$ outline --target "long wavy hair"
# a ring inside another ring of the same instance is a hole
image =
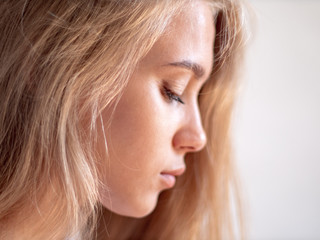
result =
[[[83,0],[2,0],[0,4],[0,209],[0,238],[5,239],[23,232],[27,238],[40,239],[232,239],[234,235],[234,220],[230,211],[231,193],[238,204],[231,152],[229,132],[231,113],[237,81],[237,70],[241,61],[244,37],[243,4],[237,0],[206,0],[212,7],[215,21],[211,24],[216,30],[214,49],[214,67],[210,79],[201,90],[199,97],[199,106],[208,141],[206,146],[201,152],[186,154],[187,172],[179,178],[175,187],[161,194],[155,211],[145,218],[135,219],[116,215],[100,206],[98,190],[100,185],[94,149],[97,143],[97,121],[103,108],[118,102],[137,64],[165,31],[171,20],[194,0],[160,0],[156,1],[98,0],[93,1]]]

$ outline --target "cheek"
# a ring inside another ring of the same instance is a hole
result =
[[[103,135],[99,137],[99,145],[100,165],[101,179],[106,186],[111,187],[110,183],[113,182],[112,186],[120,184],[114,179],[119,178],[128,183],[134,185],[141,184],[145,179],[161,172],[172,155],[172,138],[174,134],[174,117],[171,110],[172,106],[166,101],[162,95],[158,85],[154,84],[143,84],[143,87],[135,85],[129,85],[118,104],[113,115],[110,127],[105,130],[108,149],[108,159],[106,156]],[[110,111],[105,110],[102,116],[105,122],[105,128],[107,124],[107,120],[110,116]]]
[[[114,211],[125,215],[135,209],[141,209],[142,214],[148,212],[155,206],[159,192],[163,190],[160,186],[157,176],[168,166],[168,161],[172,155],[172,150],[171,146],[173,133],[172,128],[172,124],[170,111],[171,107],[163,98],[158,87],[145,85],[145,89],[129,89],[122,97],[114,113],[110,127],[106,132],[109,154],[109,162],[102,160],[100,165],[104,168],[101,178],[103,184],[107,186],[110,192],[103,188],[100,191],[103,205],[110,209],[110,205]],[[103,119],[107,119],[109,115],[108,110],[103,113]]]
[[[161,95],[159,87],[151,84],[149,85],[146,84],[144,88],[134,88],[124,94],[116,109],[113,120],[112,121],[110,134],[112,146],[114,148],[125,152],[127,151],[144,154],[150,154],[156,150],[168,145],[172,136],[172,131],[170,131],[170,126],[172,122],[172,115],[169,111],[168,104]]]

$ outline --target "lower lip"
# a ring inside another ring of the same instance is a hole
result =
[[[161,178],[163,182],[166,186],[166,187],[171,188],[175,185],[176,180],[175,176],[168,174],[160,174],[161,176]]]

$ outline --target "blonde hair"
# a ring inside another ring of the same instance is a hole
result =
[[[17,0],[13,1],[2,1],[0,5],[0,31],[2,38],[0,44],[0,182],[0,237],[10,236],[6,229],[11,223],[20,226],[31,220],[26,217],[38,210],[42,220],[30,226],[34,239],[65,239],[74,236],[84,239],[98,238],[135,239],[224,239],[234,237],[229,205],[230,199],[230,184],[234,179],[230,152],[229,123],[234,96],[236,69],[241,59],[243,35],[242,6],[239,1],[227,0],[212,0],[212,5],[217,13],[215,21],[216,35],[214,50],[214,69],[210,80],[203,88],[199,97],[200,108],[208,141],[206,148],[198,153],[188,154],[186,158],[187,172],[179,179],[175,188],[162,193],[155,211],[144,219],[133,219],[113,214],[99,206],[98,195],[99,182],[94,152],[96,141],[96,121],[102,109],[118,101],[136,65],[165,31],[172,18],[181,12],[193,0],[131,1],[120,0],[98,1],[52,1]],[[24,212],[25,218],[18,212]],[[189,160],[196,157],[196,161]]]

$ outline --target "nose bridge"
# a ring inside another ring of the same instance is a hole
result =
[[[207,141],[205,132],[203,128],[201,117],[198,105],[195,101],[195,103],[191,105],[190,106],[186,113],[185,122],[185,127],[182,134],[180,135],[181,139],[182,145],[182,147],[187,149],[190,151],[199,151],[205,146],[206,142]]]
[[[195,135],[195,139],[196,137],[198,142],[199,140],[199,148],[203,148],[206,143],[207,139],[206,138],[206,134],[203,127],[202,120],[199,108],[198,103],[194,103],[192,109],[193,109],[192,112],[190,119],[190,126]]]

